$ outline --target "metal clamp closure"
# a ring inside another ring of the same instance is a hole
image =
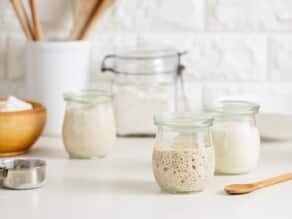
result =
[[[108,71],[115,73],[116,73],[116,70],[114,68],[110,67],[108,67],[106,63],[107,61],[108,60],[116,58],[116,55],[107,55],[107,57],[106,55],[102,61],[101,68],[102,73],[103,72]]]

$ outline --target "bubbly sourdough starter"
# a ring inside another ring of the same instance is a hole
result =
[[[183,148],[168,150],[160,150],[156,148],[154,150],[152,159],[153,165],[153,171],[155,178],[161,189],[170,192],[186,192],[199,191],[203,190],[207,183],[214,173],[214,151],[213,147],[201,147],[203,148],[189,149],[183,149]]]
[[[67,151],[72,158],[85,158],[104,157],[111,149],[115,139],[115,125],[113,112],[111,104],[99,104],[97,105],[88,105],[80,106],[82,105],[73,106],[67,109],[65,113],[64,123],[63,130],[63,140]]]

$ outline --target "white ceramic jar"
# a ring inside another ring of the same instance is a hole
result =
[[[116,137],[114,115],[112,105],[112,97],[104,93],[93,91],[81,91],[83,92],[69,93],[65,94],[66,107],[63,128],[63,140],[66,150],[71,158],[101,158],[107,155],[111,150]]]
[[[61,136],[62,130],[62,122],[65,105],[62,96],[64,92],[71,90],[81,90],[86,88],[89,82],[90,50],[90,42],[84,41],[61,41],[37,42],[33,41],[26,44],[25,55],[25,74],[26,98],[41,102],[47,109],[48,117],[44,131],[44,135],[49,136]]]
[[[243,101],[220,101],[212,107],[212,111],[214,114],[214,121],[212,130],[215,149],[216,161],[216,172],[226,174],[238,174],[247,173],[255,168],[259,159],[260,149],[260,137],[258,129],[256,125],[255,115],[258,113],[260,106],[254,103]]]

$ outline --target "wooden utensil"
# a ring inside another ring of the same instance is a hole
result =
[[[98,22],[101,17],[105,12],[105,11],[113,5],[114,1],[112,0],[100,0],[93,15],[87,23],[83,31],[82,31],[80,39],[83,40],[87,38],[97,22]]]
[[[21,0],[10,0],[11,3],[13,7],[17,17],[22,29],[25,34],[27,39],[29,40],[33,40],[35,39],[34,34],[30,25],[29,19],[25,11],[25,9]]]
[[[290,180],[292,180],[292,173],[289,173],[285,174],[271,178],[256,182],[252,183],[244,184],[232,184],[225,187],[224,189],[226,193],[234,195],[237,194],[244,194],[249,193],[262,188],[266,187],[283,182]]]
[[[31,10],[33,25],[34,29],[33,27],[35,38],[36,41],[42,41],[44,40],[44,36],[41,25],[39,17],[38,9],[37,5],[37,1],[35,0],[29,0],[29,2]]]
[[[100,0],[89,0],[83,1],[85,0],[80,0],[77,2],[76,9],[73,23],[73,27],[71,31],[69,39],[72,40],[76,40],[80,39],[80,36],[84,28],[89,21],[89,20],[93,15],[98,5],[99,1]]]

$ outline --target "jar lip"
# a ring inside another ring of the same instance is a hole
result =
[[[70,101],[87,104],[92,104],[107,103],[112,101],[112,97],[113,98],[111,93],[104,90],[98,90],[91,89],[87,90],[71,91],[64,93],[64,100],[66,101]]]
[[[170,113],[160,113],[155,115],[154,118],[154,122],[156,126],[166,126],[173,127],[194,128],[199,128],[208,127],[212,126],[213,122],[213,118],[210,116],[204,113],[190,112],[181,112],[175,113],[177,112],[174,112]]]
[[[173,58],[173,57],[177,58],[180,54],[184,54],[186,52],[180,52],[172,48],[152,49],[146,48],[142,48],[140,49],[122,50],[122,51],[117,53],[115,56],[115,57],[119,59],[123,59],[128,60],[128,59],[133,60],[138,60],[164,58]]]
[[[218,115],[231,115],[229,116],[238,115],[253,115],[258,113],[260,108],[260,105],[254,102],[238,100],[221,100],[219,101],[218,101],[213,105],[209,107],[205,107],[205,109],[209,112],[213,113],[215,116]]]

